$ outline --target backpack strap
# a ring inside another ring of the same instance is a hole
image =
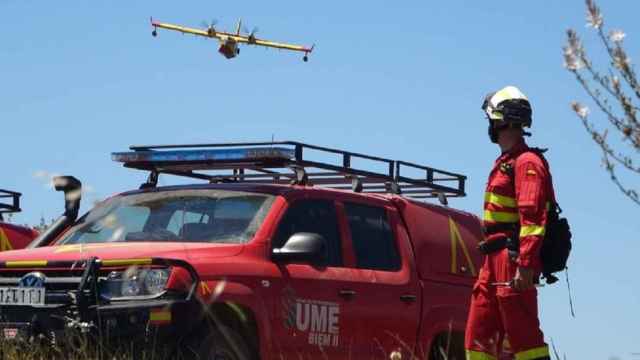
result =
[[[557,202],[554,188],[553,184],[553,180],[549,164],[547,160],[543,154],[549,149],[543,148],[537,148],[529,148],[529,150],[523,152],[515,157],[513,161],[513,171],[509,173],[510,178],[513,185],[515,188],[515,168],[517,168],[517,164],[518,160],[523,154],[530,153],[534,154],[540,158],[549,176],[549,180],[548,184],[549,188],[548,190],[551,197],[551,207],[552,213],[561,213],[562,210]]]

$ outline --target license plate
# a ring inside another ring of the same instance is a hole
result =
[[[8,340],[12,340],[16,338],[18,335],[18,329],[16,328],[4,328],[3,331],[4,339]]]
[[[44,305],[45,301],[45,287],[0,287],[0,305]]]

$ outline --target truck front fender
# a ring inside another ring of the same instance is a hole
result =
[[[448,336],[456,333],[460,334],[464,334],[465,330],[468,310],[460,306],[448,305],[443,305],[429,308],[422,318],[422,325],[420,333],[418,353],[424,353],[428,354],[433,344],[434,339],[439,335]]]
[[[260,354],[262,359],[269,358],[264,354],[270,354],[271,344],[271,329],[269,324],[267,307],[263,300],[262,296],[257,295],[253,289],[242,283],[232,281],[220,280],[215,281],[201,281],[198,287],[198,297],[204,305],[210,308],[218,304],[224,303],[230,307],[240,321],[246,322],[251,315],[256,322],[259,339]]]

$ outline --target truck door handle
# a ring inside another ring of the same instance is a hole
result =
[[[348,289],[344,289],[339,291],[339,295],[344,298],[346,299],[350,299],[354,297],[356,295],[356,291]]]
[[[409,294],[405,294],[400,296],[400,300],[401,300],[406,303],[412,303],[416,301],[417,299],[418,298],[414,295]]]

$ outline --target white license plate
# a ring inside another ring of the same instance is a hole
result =
[[[18,335],[18,329],[16,328],[4,328],[3,331],[4,339],[9,340],[16,339]]]
[[[45,287],[0,287],[0,305],[44,305],[45,301]]]

